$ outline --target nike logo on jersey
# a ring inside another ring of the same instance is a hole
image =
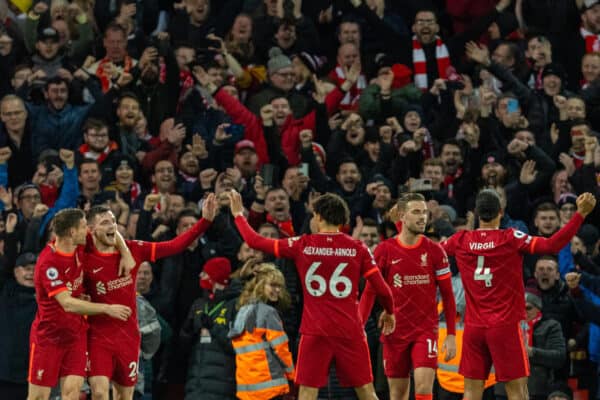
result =
[[[393,265],[398,263],[403,259],[399,258],[401,259],[395,259],[391,261],[392,266]]]
[[[92,273],[96,274],[94,273],[96,273],[103,269],[103,267],[98,268],[94,269],[93,268]]]

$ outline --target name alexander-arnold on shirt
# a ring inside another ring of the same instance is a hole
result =
[[[331,248],[308,246],[304,248],[303,253],[306,255],[331,256],[343,256],[352,257],[356,256],[356,249],[352,248]]]

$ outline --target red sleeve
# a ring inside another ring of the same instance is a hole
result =
[[[365,324],[370,314],[375,301],[375,293],[372,287],[371,283],[367,282],[366,286],[362,294],[359,305],[359,312],[363,325]]]
[[[245,128],[244,138],[250,140],[255,144],[256,150],[259,160],[259,164],[269,164],[269,158],[268,151],[261,120],[254,114],[250,111],[236,99],[223,90],[219,90],[213,95],[216,101],[232,119],[233,123],[243,125]]]
[[[332,91],[328,94],[325,99],[325,103],[327,111],[328,116],[331,116],[338,110],[340,102],[344,99],[345,93],[337,87]]]
[[[454,243],[456,239],[456,234],[442,242],[440,242],[440,245],[447,255],[448,256],[454,256],[455,254],[455,243]]]
[[[174,165],[177,165],[176,159],[177,155],[177,150],[175,146],[174,146],[166,140],[163,140],[157,148],[148,152],[144,157],[142,161],[142,167],[145,172],[152,171],[156,163],[162,160],[169,160],[173,162],[173,158],[175,158]]]
[[[186,249],[189,245],[209,228],[212,223],[202,217],[195,225],[185,232],[168,241],[148,243],[151,245],[149,261],[153,262],[158,259],[171,256],[180,253]]]
[[[552,254],[557,253],[565,246],[566,246],[577,232],[584,220],[583,216],[577,212],[576,212],[568,223],[557,232],[556,232],[549,238],[534,236],[527,250],[532,254]]]
[[[248,218],[247,219],[249,224],[253,229],[257,230],[262,224],[266,222],[266,212],[259,213],[251,209],[250,209],[248,214]]]
[[[66,285],[67,279],[61,266],[55,266],[51,264],[47,263],[42,263],[39,267],[39,272],[41,280],[42,285],[49,298],[68,289]]]
[[[235,223],[244,241],[252,248],[262,251],[266,253],[271,254],[278,256],[278,240],[274,240],[272,239],[263,237],[256,233],[252,227],[248,223],[245,217],[241,216],[237,216],[235,219]]]
[[[394,310],[394,301],[393,296],[391,290],[385,281],[379,269],[376,266],[372,273],[368,274],[366,278],[371,285],[372,285],[380,303],[388,314],[393,314]]]
[[[448,276],[448,278],[444,279],[438,281],[438,286],[442,299],[444,313],[446,317],[446,321],[448,334],[456,335],[455,325],[456,319],[456,305],[452,287],[451,280]]]

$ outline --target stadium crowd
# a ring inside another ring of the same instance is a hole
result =
[[[231,209],[232,191],[240,192],[249,224],[264,238],[291,238],[309,232],[313,206],[322,193],[336,193],[348,204],[350,219],[341,229],[374,251],[381,242],[398,234],[395,200],[408,192],[423,194],[429,215],[424,235],[439,243],[461,230],[477,229],[476,196],[482,189],[494,189],[502,206],[501,227],[548,238],[574,218],[582,192],[600,193],[600,1],[592,0],[101,0],[0,0],[0,370],[0,399],[26,399],[29,379],[43,379],[44,369],[30,368],[30,332],[37,310],[34,268],[48,241],[62,234],[56,217],[62,210],[77,208],[89,213],[87,222],[100,242],[119,236],[126,241],[137,264],[132,271],[141,341],[140,358],[130,365],[136,399],[174,399],[296,398],[295,384],[243,398],[239,387],[256,383],[258,374],[246,373],[257,361],[271,366],[270,378],[293,382],[293,366],[297,359],[304,287],[293,262],[252,248],[243,240]],[[537,400],[600,399],[600,210],[598,206],[588,215],[572,240],[555,255],[525,255],[522,267],[527,319],[522,323],[530,367],[529,398]],[[449,315],[441,315],[435,399],[462,399],[464,387],[458,374],[465,295],[454,257],[450,257],[459,356],[447,361],[442,350]],[[376,305],[364,321],[378,395],[388,399],[377,320],[382,307]],[[85,268],[83,297],[102,304],[102,295],[127,283],[92,281]],[[333,364],[327,385],[318,392],[322,399],[354,399],[354,390],[340,386]],[[266,360],[241,355],[238,347],[268,339],[282,338]],[[507,392],[491,371],[483,398],[506,399]],[[89,383],[80,395],[103,400],[102,385]],[[264,315],[265,335],[253,335],[252,313]],[[101,225],[108,210],[113,212],[118,234]],[[58,282],[52,267],[44,270],[52,288]]]

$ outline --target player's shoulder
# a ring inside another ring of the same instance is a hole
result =
[[[440,243],[433,240],[425,236],[424,235],[423,241],[423,245],[429,250],[427,251],[440,252],[444,252],[442,245]]]

